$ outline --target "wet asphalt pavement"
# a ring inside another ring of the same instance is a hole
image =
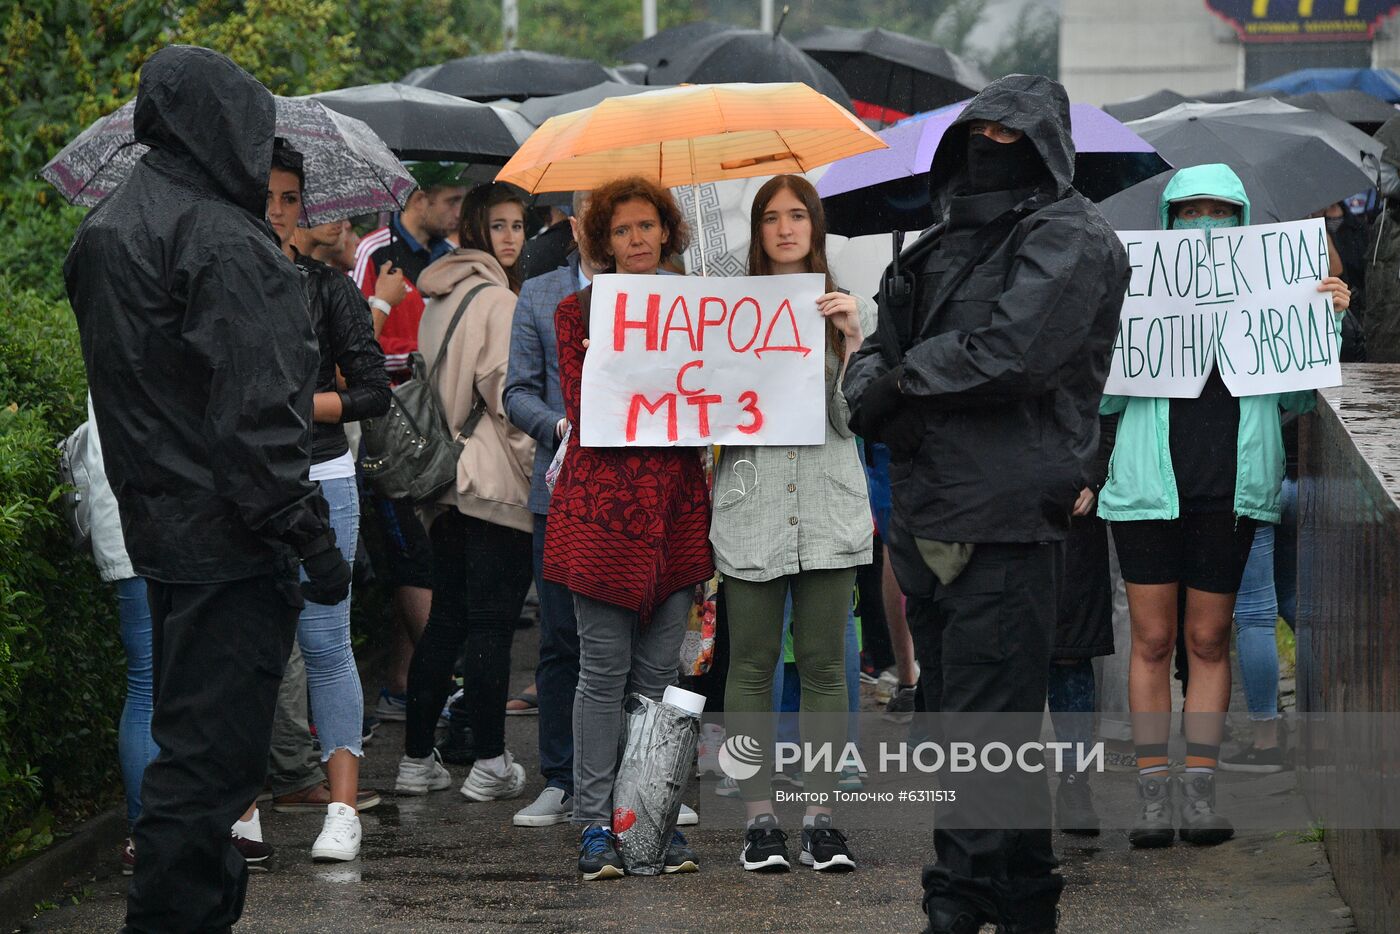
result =
[[[744,873],[737,861],[742,835],[727,814],[734,805],[696,787],[687,799],[701,814],[701,824],[685,830],[702,863],[699,874],[580,883],[575,868],[577,833],[569,826],[515,828],[510,816],[540,790],[543,781],[535,774],[537,717],[508,717],[507,744],[532,774],[519,800],[475,804],[453,789],[414,799],[385,794],[383,805],[364,813],[362,858],[347,864],[312,864],[308,850],[320,828],[321,816],[263,813],[264,836],[279,849],[270,871],[253,874],[240,932],[488,932],[520,927],[539,932],[921,931],[919,871],[932,852],[930,833],[852,830],[848,839],[861,868],[851,875],[826,875],[798,867],[786,876]],[[1067,884],[1061,904],[1061,931],[1091,934],[1143,931],[1237,934],[1354,931],[1350,915],[1337,893],[1321,845],[1286,834],[1246,832],[1220,847],[1132,851],[1122,830],[1092,838],[1055,837]],[[44,932],[114,932],[123,921],[125,884],[113,850],[108,869],[50,896],[60,907],[39,914],[26,929]],[[365,784],[391,789],[402,742],[402,724],[384,724],[366,751]],[[512,688],[526,687],[533,673],[534,629],[517,634]],[[465,779],[465,767],[451,767],[456,780]]]

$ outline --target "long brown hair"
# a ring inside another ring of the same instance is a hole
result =
[[[811,224],[810,252],[806,258],[807,272],[824,274],[827,292],[835,291],[837,287],[829,269],[826,253],[827,228],[822,204],[815,188],[809,181],[799,176],[785,174],[776,176],[764,184],[756,194],[751,207],[750,242],[748,261],[749,275],[773,275],[773,263],[763,247],[763,218],[770,204],[780,191],[789,191],[801,202],[808,213]],[[826,337],[828,345],[837,355],[838,361],[845,356],[845,337],[828,318],[826,322]]]
[[[519,189],[504,183],[492,182],[477,186],[470,191],[464,200],[458,234],[460,247],[466,249],[478,249],[495,257],[490,234],[490,212],[493,207],[505,204],[516,204],[520,207],[523,219],[528,220],[528,210],[524,195]],[[512,292],[518,294],[521,287],[522,253],[510,268],[504,269]]]

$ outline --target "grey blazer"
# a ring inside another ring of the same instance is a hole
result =
[[[755,583],[803,571],[852,567],[872,562],[873,523],[864,470],[853,433],[848,427],[849,409],[841,389],[841,362],[829,346],[826,351],[826,441],[815,446],[728,446],[723,448],[714,476],[711,539],[720,573]],[[857,299],[863,333],[874,334],[875,314],[867,300]]]

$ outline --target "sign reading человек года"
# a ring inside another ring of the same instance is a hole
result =
[[[1318,284],[1328,275],[1329,247],[1322,219],[1297,222],[1204,230],[1119,231],[1128,255],[1131,275],[1104,393],[1131,396],[1194,398],[1199,396],[1213,366],[1227,386],[1236,397],[1340,386],[1340,323],[1333,311],[1330,293],[1318,291]]]
[[[825,441],[826,403],[824,387],[825,324],[816,306],[826,280],[819,274],[718,278],[678,276],[606,274],[593,279],[589,346],[582,375],[580,443],[586,446],[701,446],[710,444],[819,445]]]

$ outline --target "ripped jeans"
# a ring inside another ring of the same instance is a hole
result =
[[[359,758],[362,754],[363,692],[351,646],[350,629],[350,598],[348,594],[345,600],[333,607],[307,602],[299,617],[296,638],[304,658],[313,719],[322,750],[322,762],[328,760],[334,751],[344,748]],[[331,525],[335,531],[338,547],[347,562],[353,563],[356,553],[359,518],[359,503],[355,477],[320,480],[318,484],[329,507]]]

